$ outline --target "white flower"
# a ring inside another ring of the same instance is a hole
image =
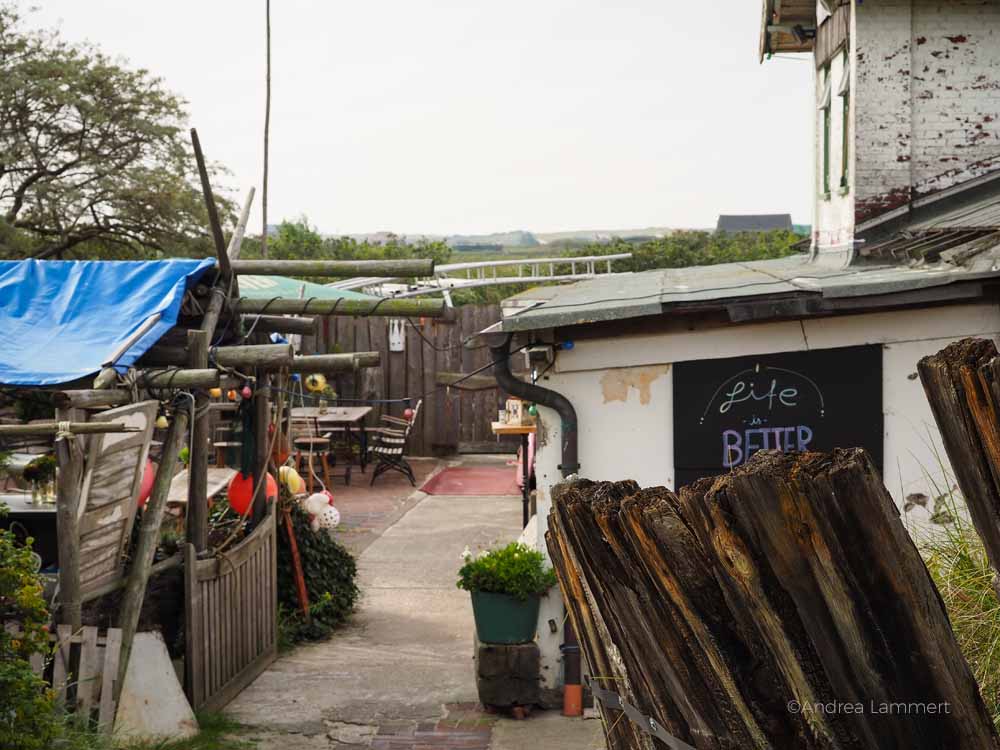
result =
[[[486,556],[489,552],[486,549],[482,550],[476,555],[476,559],[481,559]]]
[[[467,544],[460,556],[463,561],[468,562],[472,559],[472,552]]]

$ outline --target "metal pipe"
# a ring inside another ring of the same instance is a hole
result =
[[[556,392],[516,378],[511,371],[509,361],[511,335],[502,344],[490,347],[494,362],[493,369],[498,384],[501,389],[512,395],[555,410],[560,415],[562,437],[561,462],[558,467],[564,478],[577,473],[580,467],[578,459],[578,424],[575,409],[567,398]]]
[[[510,394],[553,409],[560,415],[562,443],[561,448],[561,463],[558,467],[564,478],[577,473],[580,467],[578,457],[578,424],[575,409],[570,401],[563,395],[551,390],[516,378],[510,368],[510,344],[512,336],[508,335],[501,345],[491,346],[491,353],[494,363],[493,369],[499,387]],[[564,714],[568,716],[578,716],[582,714],[581,658],[579,645],[568,617],[564,629],[564,642],[560,648],[563,653],[564,669]]]

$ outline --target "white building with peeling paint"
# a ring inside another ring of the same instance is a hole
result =
[[[765,0],[761,54],[810,54],[814,60],[816,113],[816,185],[814,231],[810,251],[786,259],[618,275],[523,293],[505,302],[504,347],[532,346],[539,386],[564,396],[575,409],[575,425],[552,409],[541,406],[537,456],[538,513],[527,533],[543,550],[550,489],[570,469],[594,480],[634,479],[643,485],[681,486],[694,478],[725,471],[762,449],[801,450],[861,444],[873,455],[901,512],[915,530],[934,528],[937,498],[954,484],[915,368],[919,359],[966,335],[997,338],[1000,328],[1000,95],[1000,2],[925,0],[874,0],[854,1]],[[559,685],[561,628],[552,633],[548,622],[562,623],[561,605],[553,600],[542,613],[539,630],[546,687]],[[567,434],[575,426],[575,459],[567,461]],[[809,161],[780,153],[781,168]]]

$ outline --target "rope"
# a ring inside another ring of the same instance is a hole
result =
[[[65,439],[69,439],[74,436],[71,430],[71,421],[59,421],[57,424],[56,441],[60,441]]]

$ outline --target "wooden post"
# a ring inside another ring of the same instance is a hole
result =
[[[194,393],[195,413],[189,453],[189,472],[186,538],[199,554],[207,548],[208,538],[207,474],[211,444],[211,414],[208,406],[210,399],[202,388]],[[205,330],[188,330],[188,352],[191,368],[207,368],[210,333]]]
[[[55,446],[58,471],[57,480],[57,530],[59,565],[59,593],[60,609],[59,622],[70,625],[74,633],[82,626],[81,616],[82,599],[80,577],[80,537],[78,521],[81,486],[84,469],[84,457],[82,447],[76,437],[67,437],[56,441]],[[71,410],[60,409],[56,414],[59,421],[69,421],[74,414]]]
[[[994,588],[1000,591],[1000,582],[995,575],[1000,569],[1000,441],[997,430],[997,404],[989,380],[995,380],[991,363],[997,363],[997,349],[993,342],[985,339],[964,339],[920,360],[918,370],[926,395],[971,518],[994,571]]]
[[[1000,741],[949,623],[943,603],[873,463],[862,449],[820,454],[758,453],[734,472],[683,487],[679,497],[663,487],[640,490],[634,482],[575,482],[565,491],[554,491],[548,542],[579,632],[602,686],[617,693],[678,740],[705,750],[725,747],[881,750],[888,747],[999,748]],[[894,713],[879,709],[893,705],[948,707]],[[822,706],[861,703],[863,711],[823,711]],[[640,748],[646,743],[619,737],[613,748]],[[582,602],[573,567],[579,568],[587,591]],[[592,602],[593,622],[586,615]]]
[[[254,461],[254,486],[259,488],[254,495],[252,517],[255,525],[263,519],[267,511],[267,488],[266,477],[270,459],[268,448],[270,441],[269,427],[270,421],[269,385],[269,374],[266,370],[258,369],[256,386],[253,394],[255,454]]]
[[[199,138],[196,129],[192,128],[190,133],[200,179],[211,231],[218,258],[218,262],[221,274],[227,280],[231,275],[228,256],[226,254],[226,246],[212,190],[205,160],[203,155]]]
[[[447,317],[453,314],[452,308],[446,308],[442,300],[398,299],[382,299],[378,300],[362,299],[291,299],[287,298],[265,299],[242,298],[230,304],[233,310],[242,314],[270,312],[276,314],[311,315],[366,316],[417,317]]]
[[[290,344],[264,344],[260,345],[217,347],[210,350],[210,357],[218,366],[248,369],[256,367],[275,368],[288,367],[292,364],[294,353]],[[145,355],[143,363],[154,363],[158,366],[184,366],[190,361],[190,353],[186,348],[173,346],[154,346]],[[201,383],[189,382],[193,387],[201,387]],[[176,377],[182,377],[183,371],[177,371]],[[213,387],[219,384],[215,382],[207,387]]]
[[[189,412],[179,408],[174,414],[164,443],[160,467],[156,474],[151,494],[143,513],[139,537],[130,567],[126,586],[120,607],[118,625],[122,630],[122,641],[118,677],[116,684],[116,699],[121,690],[127,669],[131,650],[137,628],[154,554],[159,543],[160,528],[179,452],[188,432]]]
[[[230,261],[239,257],[242,243],[254,195],[254,189],[250,188],[240,218],[231,237],[228,248],[221,250],[217,244],[218,261],[220,272],[219,283],[212,287],[210,300],[201,324],[201,329],[209,333],[210,340],[213,336],[221,313],[224,308],[227,298],[227,292],[232,282],[232,291],[238,294],[238,285],[231,273]]]
[[[358,369],[368,367],[376,367],[380,365],[380,352],[358,352],[345,354],[323,354],[294,356],[290,371],[297,373],[309,373],[313,372],[328,373],[353,372]]]
[[[60,423],[53,421],[24,424],[0,425],[0,436],[19,436],[56,435],[60,428]],[[114,433],[138,432],[139,428],[127,426],[123,423],[111,422],[68,422],[69,431],[78,435],[86,435]]]

